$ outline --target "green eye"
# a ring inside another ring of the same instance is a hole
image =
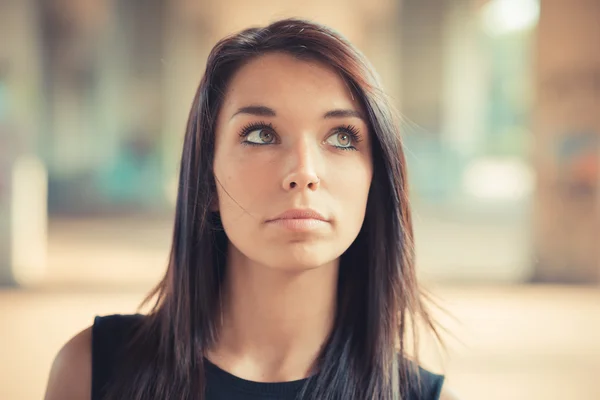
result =
[[[325,141],[328,144],[338,149],[345,150],[356,150],[355,146],[360,140],[359,132],[358,129],[351,125],[343,126],[337,127],[334,131]]]
[[[267,129],[261,128],[262,129],[257,129],[250,132],[248,134],[245,141],[250,143],[257,144],[269,144],[273,142],[275,138],[274,139],[274,134]]]
[[[336,147],[344,148],[348,148],[352,146],[352,138],[348,133],[344,132],[337,132],[329,137],[326,142]]]

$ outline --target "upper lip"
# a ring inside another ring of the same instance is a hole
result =
[[[315,210],[307,208],[303,209],[290,209],[268,220],[269,221],[288,219],[314,219],[318,220],[327,221],[327,219],[321,214]]]

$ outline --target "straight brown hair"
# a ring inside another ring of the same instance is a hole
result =
[[[323,63],[338,71],[360,101],[366,112],[372,138],[373,178],[369,193],[364,223],[355,241],[341,257],[338,287],[338,306],[333,330],[316,362],[316,374],[309,379],[300,397],[322,400],[347,399],[395,400],[404,398],[418,386],[416,362],[408,358],[406,345],[409,332],[417,339],[415,322],[417,318],[436,333],[434,324],[426,310],[415,272],[412,222],[409,204],[406,164],[400,134],[400,120],[384,93],[374,70],[360,52],[339,34],[324,26],[297,19],[285,19],[264,27],[247,29],[218,42],[209,55],[205,72],[194,98],[186,129],[181,164],[171,253],[167,273],[145,301],[156,300],[151,312],[142,318],[127,351],[126,362],[109,392],[108,398],[134,400],[161,399],[205,399],[205,352],[217,339],[219,332],[219,299],[226,261],[227,238],[217,213],[211,211],[216,185],[213,167],[215,148],[215,125],[227,85],[232,75],[249,60],[271,52],[283,52],[302,59]]]

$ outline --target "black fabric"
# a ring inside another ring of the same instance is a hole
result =
[[[242,400],[279,399],[290,400],[295,400],[297,395],[304,385],[306,380],[299,380],[290,382],[272,383],[255,382],[242,379],[227,372],[205,359],[207,383],[206,394],[208,400],[227,400],[231,399]]]
[[[121,357],[123,356],[125,348],[135,328],[136,323],[140,322],[143,316],[139,314],[134,315],[113,315],[95,318],[92,330],[92,386],[91,400],[101,400],[106,394],[105,389],[107,385],[111,380],[116,368],[121,364]]]
[[[105,389],[112,379],[116,369],[120,364],[126,346],[134,331],[136,324],[144,317],[137,315],[113,315],[95,318],[92,334],[92,400],[101,400],[105,394]],[[249,381],[235,376],[223,370],[205,359],[206,371],[206,400],[269,400],[273,399],[288,400],[296,400],[296,396],[305,384],[305,380],[276,383],[266,383]],[[419,392],[412,391],[407,400],[438,400],[445,377],[420,368],[421,377],[421,387]]]

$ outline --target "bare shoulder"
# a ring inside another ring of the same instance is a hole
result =
[[[45,400],[91,400],[91,364],[92,352],[91,348],[92,338],[92,328],[89,327],[76,335],[67,342],[60,350],[54,360],[49,377],[45,398]]]
[[[440,395],[440,400],[460,400],[460,399],[457,394],[450,389],[448,387],[444,386]]]

